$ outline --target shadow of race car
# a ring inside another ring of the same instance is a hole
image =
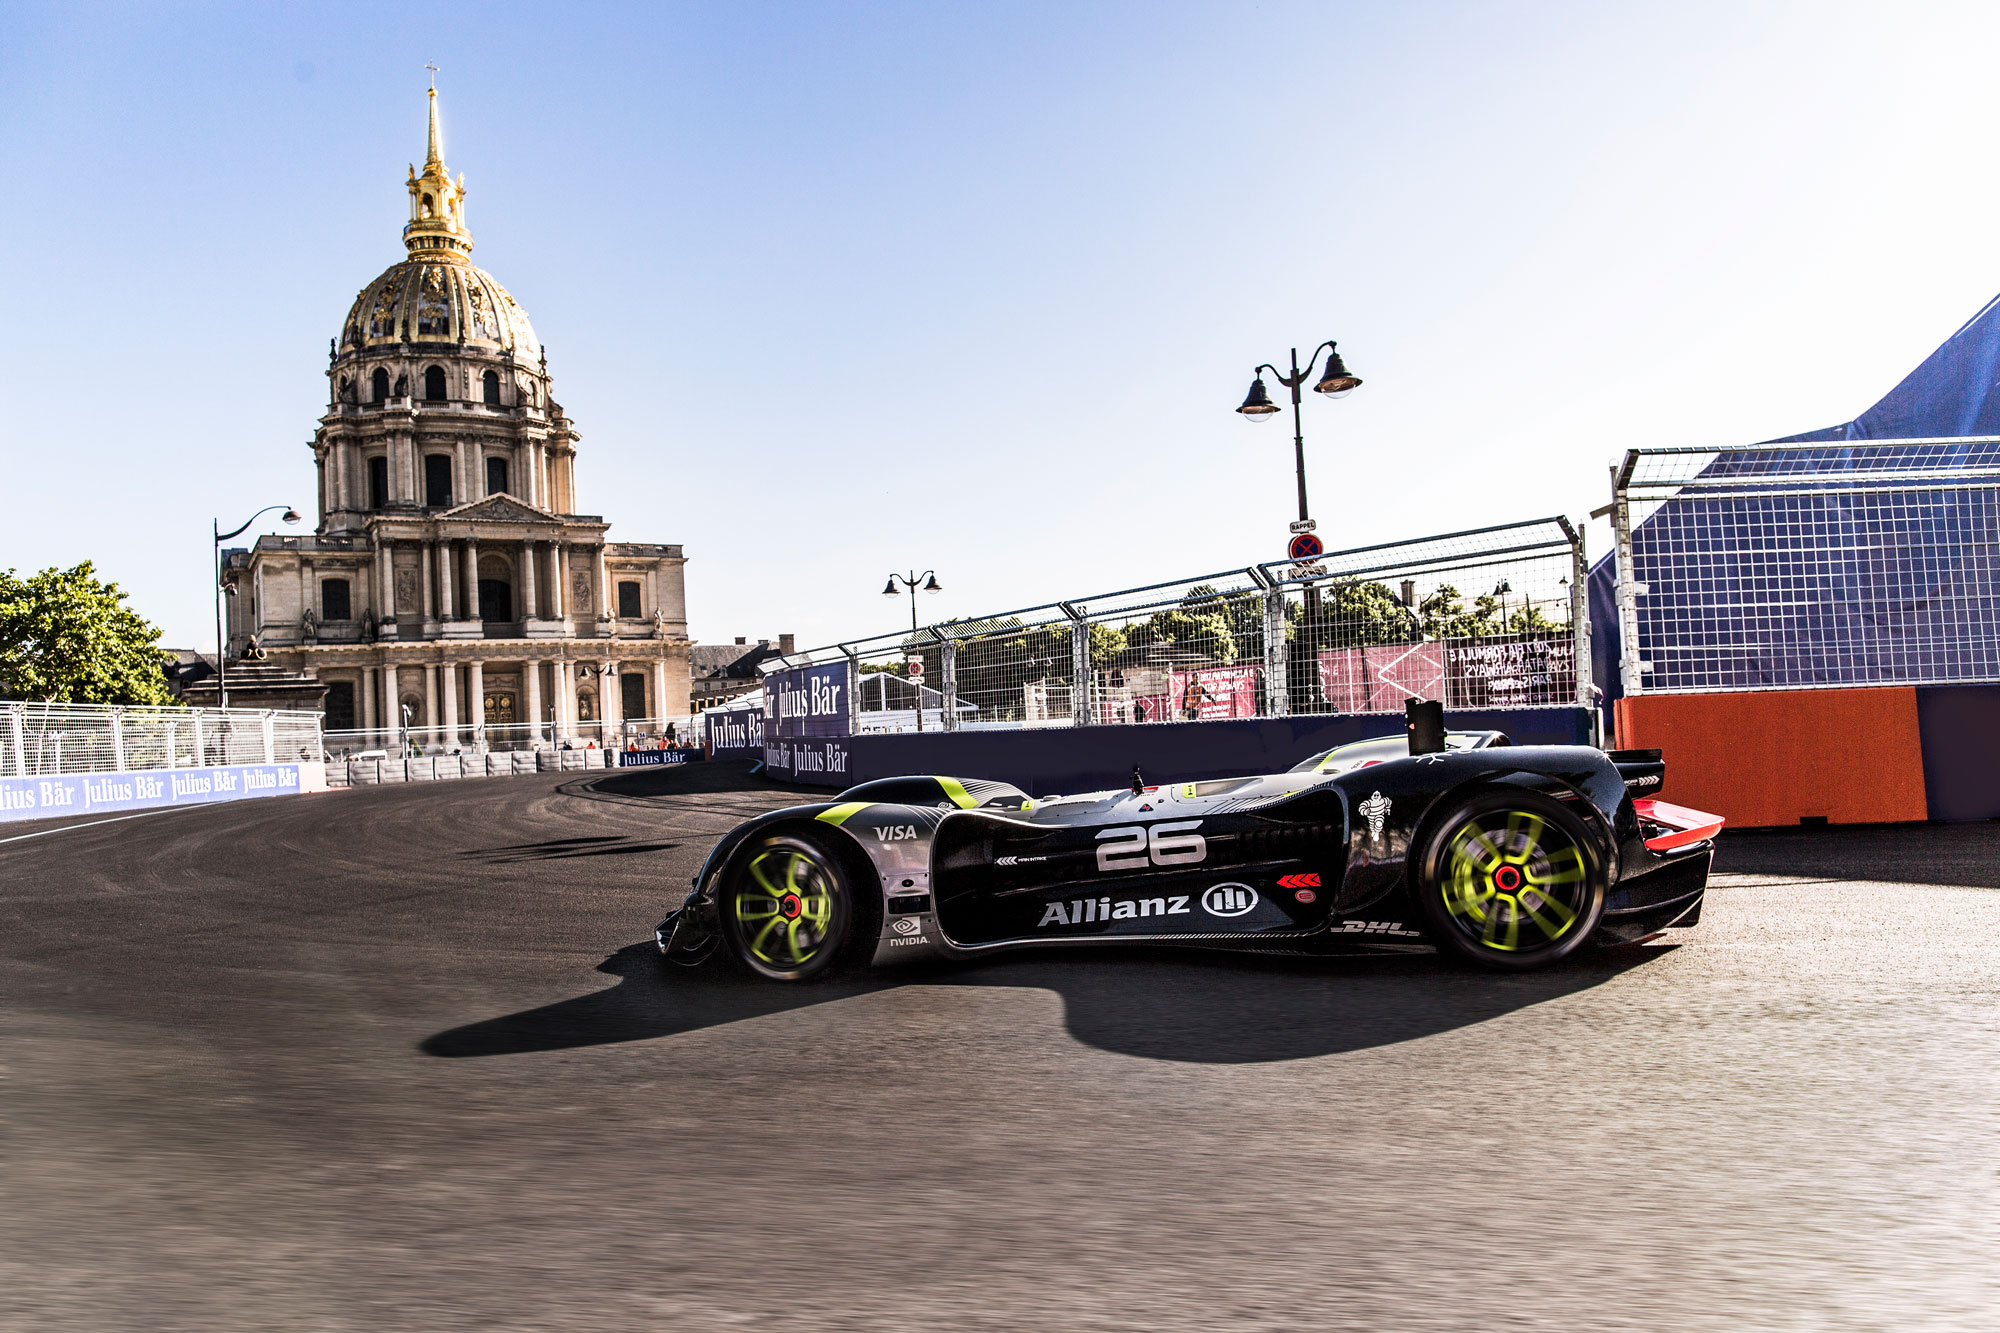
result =
[[[721,950],[760,977],[802,983],[848,967],[971,957],[1014,948],[1129,943],[1324,955],[1431,950],[1489,969],[1522,970],[1550,964],[1590,945],[1627,943],[1698,922],[1720,818],[1658,800],[1666,772],[1659,751],[1604,751],[1585,746],[1515,746],[1500,732],[1454,732],[1416,755],[1402,736],[1338,746],[1280,774],[1147,786],[1136,772],[1130,789],[1036,800],[1007,783],[917,775],[867,782],[827,802],[769,812],[730,831],[710,853],[687,899],[655,931],[663,955],[693,965]]]

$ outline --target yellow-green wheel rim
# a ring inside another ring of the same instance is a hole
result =
[[[834,915],[834,882],[829,869],[818,857],[800,847],[780,846],[759,850],[748,863],[730,906],[742,945],[757,961],[776,971],[793,971],[812,962],[829,943]]]
[[[1542,815],[1526,810],[1503,810],[1482,814],[1464,823],[1451,834],[1445,850],[1441,887],[1445,909],[1455,927],[1483,948],[1510,953],[1534,950],[1556,944],[1577,928],[1584,915],[1590,887],[1588,866],[1577,843],[1566,831]]]

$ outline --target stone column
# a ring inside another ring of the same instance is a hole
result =
[[[532,728],[531,736],[537,740],[541,738],[542,716],[541,662],[533,660],[523,662],[523,675],[525,690],[527,715],[526,720]]]
[[[439,724],[439,667],[435,662],[424,665],[424,716],[421,724],[426,728],[436,728]]]
[[[401,726],[398,679],[398,667],[394,664],[385,664],[382,671],[383,729],[395,734]]]
[[[456,663],[446,662],[442,665],[442,723],[445,729],[444,742],[447,747],[456,746],[460,743],[458,697],[458,671]]]
[[[554,710],[556,730],[557,743],[571,735],[575,710],[574,705],[574,681],[572,665],[566,658],[553,663],[553,687],[555,691]]]
[[[622,679],[617,661],[609,660],[601,664],[606,669],[600,677],[599,690],[600,706],[599,710],[603,735],[602,742],[607,749],[622,748]]]
[[[447,538],[438,542],[440,607],[442,620],[450,621],[457,618],[456,609],[455,587],[451,540]]]
[[[599,621],[612,620],[615,611],[610,590],[604,543],[600,541],[595,548],[596,614]]]
[[[484,730],[485,715],[483,691],[483,661],[474,660],[467,664],[467,707],[469,728],[474,739],[474,749],[483,753],[487,745]]]
[[[360,687],[361,699],[361,715],[358,720],[365,731],[374,731],[377,726],[377,714],[378,670],[374,667],[362,667]]]
[[[480,620],[480,612],[478,594],[478,554],[476,540],[468,535],[466,544],[465,561],[465,586],[467,591],[465,619]]]
[[[538,559],[537,544],[531,540],[524,540],[522,544],[521,565],[523,573],[523,620],[539,618],[539,603],[536,595],[537,587],[535,566]]]
[[[554,571],[552,582],[551,612],[553,618],[560,621],[566,618],[568,598],[565,548],[563,542],[558,541],[551,543]]]
[[[392,545],[387,539],[378,540],[376,554],[376,581],[375,594],[372,599],[378,624],[385,625],[393,623]]]
[[[419,562],[421,570],[421,611],[424,621],[429,622],[439,619],[432,565],[436,555],[436,542],[427,542],[419,547]]]
[[[654,691],[649,711],[655,718],[665,716],[667,685],[666,663],[663,657],[653,662],[653,683]]]

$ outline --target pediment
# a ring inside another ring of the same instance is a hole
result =
[[[557,521],[557,516],[551,512],[535,507],[501,492],[437,514],[437,520],[466,520],[512,522],[544,522]]]

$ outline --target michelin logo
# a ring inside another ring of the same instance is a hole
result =
[[[1357,810],[1366,820],[1371,842],[1379,842],[1382,837],[1386,818],[1391,808],[1391,803],[1381,792],[1377,791],[1358,805]]]

